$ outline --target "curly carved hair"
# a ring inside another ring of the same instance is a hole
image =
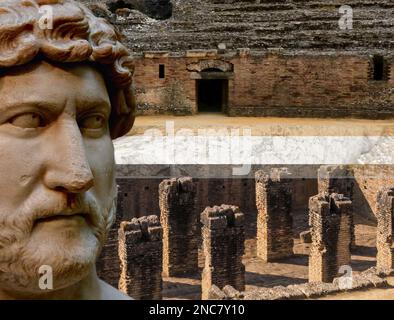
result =
[[[112,111],[109,123],[111,136],[114,139],[127,133],[131,128],[134,122],[135,103],[131,88],[133,69],[130,55],[125,46],[121,44],[121,34],[104,19],[95,17],[92,12],[83,5],[73,0],[5,0],[0,2],[0,68],[8,68],[26,64],[38,58],[56,62],[67,63],[89,61],[95,64],[104,75],[111,100]],[[51,20],[47,19],[50,13]]]

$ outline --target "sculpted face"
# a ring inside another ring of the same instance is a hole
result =
[[[0,76],[0,261],[0,288],[14,292],[40,294],[39,281],[39,266],[46,265],[53,267],[54,290],[67,287],[82,280],[93,267],[109,226],[112,221],[116,188],[114,180],[114,152],[108,126],[111,109],[110,101],[102,75],[88,63],[58,64],[41,61],[3,71]]]

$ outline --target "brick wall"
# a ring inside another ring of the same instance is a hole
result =
[[[286,116],[315,117],[343,117],[347,116],[373,118],[384,118],[393,115],[392,108],[394,101],[390,93],[393,87],[394,79],[392,69],[388,81],[370,81],[371,57],[352,55],[322,55],[282,54],[278,52],[261,52],[255,55],[245,55],[237,54],[229,57],[219,56],[208,51],[198,57],[185,54],[177,57],[166,54],[151,54],[135,60],[135,84],[138,109],[139,114],[193,114],[197,112],[196,82],[193,78],[196,72],[188,71],[187,66],[208,60],[229,62],[233,65],[234,75],[229,81],[229,97],[227,114],[231,116]],[[166,69],[166,79],[159,79],[159,64],[164,64]],[[391,64],[391,59],[387,63]]]

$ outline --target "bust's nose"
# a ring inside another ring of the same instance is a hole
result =
[[[48,135],[44,145],[49,148],[45,153],[47,157],[45,174],[44,178],[44,182],[47,187],[51,189],[68,193],[83,193],[90,189],[94,183],[94,179],[87,157],[82,136],[76,121],[70,117],[66,117],[66,119],[58,119],[57,123],[48,130]]]

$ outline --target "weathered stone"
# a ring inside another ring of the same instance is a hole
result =
[[[172,5],[171,0],[103,0],[107,5],[109,10],[119,15],[121,14],[120,11],[126,9],[133,9],[138,10],[152,18],[160,20],[167,19],[171,17],[172,13]],[[128,18],[128,15],[124,17]]]
[[[170,1],[152,0],[81,0],[94,6],[97,2],[113,4],[111,20],[125,33],[129,49],[136,54],[134,75],[136,91],[137,111],[142,114],[194,114],[198,112],[199,91],[191,73],[185,68],[188,64],[206,60],[216,60],[230,63],[235,66],[235,77],[227,83],[230,90],[217,90],[218,95],[227,95],[228,102],[222,104],[223,112],[231,116],[335,117],[391,118],[393,114],[391,94],[393,86],[391,45],[389,36],[394,28],[390,15],[394,7],[391,0],[368,1],[362,4],[357,0],[348,0],[345,4],[357,9],[357,25],[349,32],[338,27],[339,16],[338,4],[321,1],[262,1],[255,3],[251,1],[217,2],[201,0],[191,0],[173,1],[173,17],[163,22],[152,20],[134,10],[130,12],[116,9],[125,8],[138,9],[154,18],[167,18],[170,14]],[[144,51],[171,51],[170,57],[156,61],[140,58]],[[167,71],[164,81],[158,76],[158,64],[164,64]],[[205,55],[200,52],[216,50],[220,44],[225,44],[227,48],[212,55]],[[375,73],[377,57],[383,57],[381,71]],[[378,82],[375,78],[376,73],[383,75]],[[106,10],[98,10],[101,16]],[[178,94],[162,94],[174,91]]]
[[[394,188],[385,188],[379,192],[377,199],[377,222],[378,220],[377,229],[377,268],[379,273],[386,274],[390,274],[394,267],[394,245],[393,241],[394,231],[393,215],[394,209]]]
[[[352,202],[347,198],[342,195],[336,194],[329,195],[325,194],[311,197],[309,205],[309,209],[312,237],[312,241],[309,258],[309,282],[332,282],[337,275],[341,266],[350,265],[351,230]]]
[[[244,296],[241,292],[237,290],[233,287],[230,285],[226,285],[223,289],[223,291],[228,298],[231,299],[243,299],[244,297]]]
[[[203,246],[205,261],[202,277],[202,299],[208,299],[210,290],[213,285],[223,288],[228,284],[238,291],[243,291],[245,288],[245,268],[242,262],[242,258],[244,253],[244,244],[245,238],[243,225],[239,221],[243,220],[243,216],[238,207],[226,205],[219,206],[207,207],[201,215]],[[227,223],[218,225],[212,224],[211,221],[219,218]]]
[[[119,231],[119,256],[121,264],[121,271],[119,283],[119,289],[133,298],[147,300],[158,299],[162,299],[162,227],[157,216],[149,216],[122,222]]]
[[[292,217],[292,184],[291,175],[286,168],[278,169],[274,168],[268,173],[261,171],[256,171],[256,203],[258,211],[257,226],[257,256],[266,262],[270,262],[279,259],[288,257],[293,255]]]
[[[212,285],[209,291],[208,300],[226,300],[227,298],[226,294],[215,285]]]
[[[318,171],[318,190],[319,194],[329,194],[334,193],[341,194],[353,201],[353,190],[355,183],[354,174],[352,170],[347,166],[342,166],[326,165],[320,167]],[[353,216],[351,216],[351,235],[352,247],[355,247],[355,229],[354,225]]]
[[[192,179],[187,177],[176,179],[164,180],[159,187],[159,198],[161,214],[160,218],[163,229],[163,276],[175,276],[185,274],[198,272],[198,267],[199,219],[199,215],[196,206],[196,186]]]
[[[306,230],[308,231],[304,231],[300,233],[300,239],[301,243],[309,244],[313,242],[312,241],[311,230]]]

